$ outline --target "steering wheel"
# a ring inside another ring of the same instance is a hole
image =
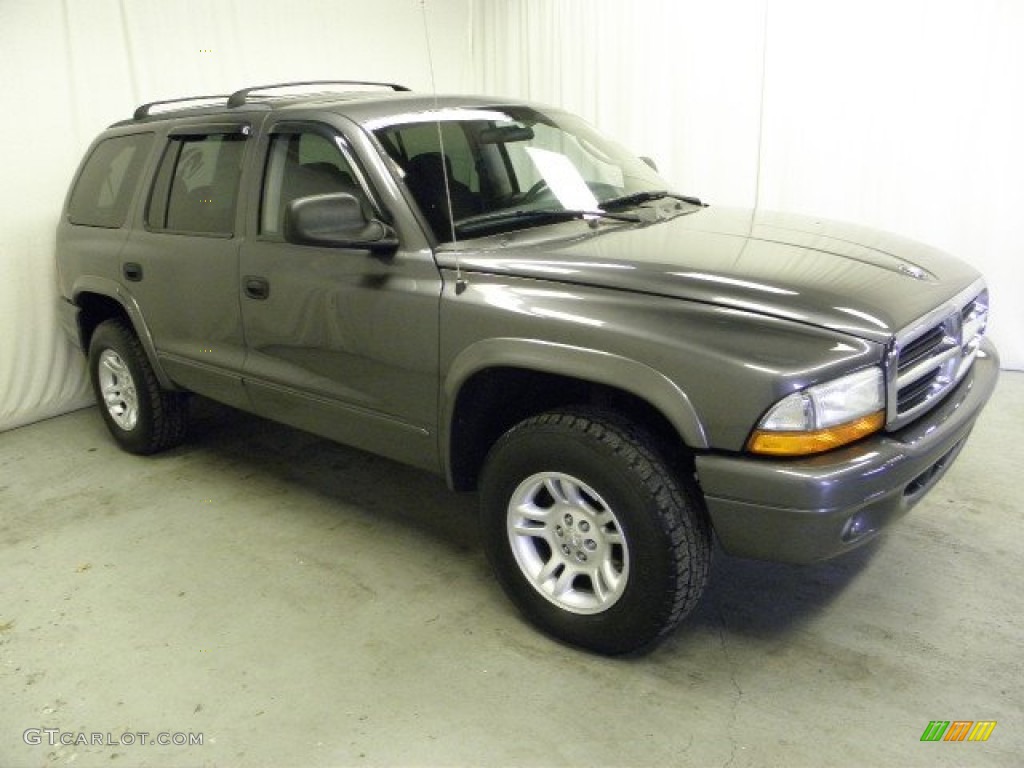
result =
[[[534,184],[521,196],[520,201],[522,203],[531,203],[541,197],[542,193],[546,190],[550,191],[549,186],[546,180],[542,178]]]

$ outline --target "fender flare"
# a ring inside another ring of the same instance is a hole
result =
[[[180,389],[167,375],[159,359],[152,336],[135,299],[119,282],[107,278],[95,276],[83,276],[76,281],[72,289],[72,301],[77,305],[80,294],[87,293],[103,296],[117,302],[125,312],[133,328],[141,343],[160,385],[165,389],[174,390]],[[79,321],[79,333],[83,349],[88,355],[88,348],[82,335],[81,321]]]
[[[450,465],[451,436],[455,404],[464,383],[477,373],[487,369],[504,367],[517,368],[565,376],[608,386],[628,392],[645,401],[662,413],[691,449],[708,449],[706,430],[686,393],[662,373],[644,363],[615,354],[593,349],[538,340],[518,338],[492,338],[475,342],[461,351],[450,364],[442,388],[441,421],[441,454],[446,467]]]

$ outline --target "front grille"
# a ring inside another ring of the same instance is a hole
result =
[[[940,401],[966,374],[976,358],[988,318],[988,292],[980,282],[947,304],[930,313],[898,334],[889,355],[887,429],[898,429],[922,415]]]
[[[899,372],[904,372],[910,369],[919,362],[934,355],[935,350],[942,344],[945,336],[944,329],[940,326],[933,328],[911,342],[901,351],[899,363]]]
[[[933,369],[921,378],[898,390],[898,412],[905,413],[928,401],[930,395],[940,384],[940,373],[939,369]]]

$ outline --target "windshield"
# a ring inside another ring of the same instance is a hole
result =
[[[603,136],[578,117],[556,110],[541,112],[528,106],[452,109],[399,117],[373,130],[440,241],[449,243],[462,233],[475,235],[550,223],[558,219],[558,211],[599,211],[603,202],[646,192],[665,191],[668,186],[652,167]]]

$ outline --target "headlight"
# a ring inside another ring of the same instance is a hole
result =
[[[880,368],[874,367],[815,386],[788,396],[772,407],[762,419],[748,441],[748,449],[753,453],[787,456],[805,455],[823,452],[853,442],[881,429],[885,422],[885,395],[883,374]]]

